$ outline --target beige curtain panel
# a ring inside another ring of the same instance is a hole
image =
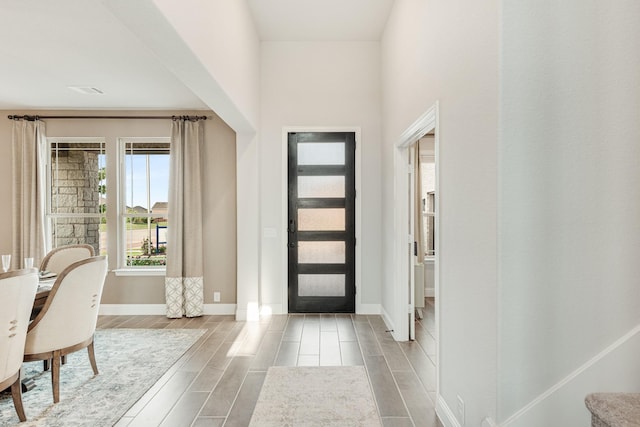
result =
[[[167,259],[165,286],[167,317],[172,318],[202,316],[204,307],[203,254],[201,152],[203,141],[203,126],[201,121],[173,120],[171,131],[170,178],[168,212]]]
[[[45,123],[38,120],[34,121],[20,120],[13,122],[12,136],[13,160],[13,224],[12,247],[12,268],[23,268],[24,257],[33,257],[36,267],[44,256],[46,251],[46,233],[45,214],[46,192],[46,146]]]

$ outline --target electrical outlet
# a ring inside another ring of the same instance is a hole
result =
[[[214,294],[214,302],[220,302],[220,293],[219,291],[215,291]]]
[[[458,394],[457,397],[457,408],[458,422],[459,420],[461,426],[465,426],[465,405],[463,400]]]

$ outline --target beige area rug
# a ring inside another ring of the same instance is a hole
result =
[[[95,337],[95,351],[99,374],[94,376],[85,349],[69,355],[60,372],[60,403],[53,404],[50,371],[42,372],[42,362],[23,363],[24,377],[34,379],[36,388],[23,394],[23,404],[28,419],[26,423],[19,423],[10,393],[0,393],[0,426],[41,427],[111,427],[206,331],[199,329],[97,329]]]
[[[361,366],[340,366],[338,367],[273,367],[269,368],[250,423],[250,427],[300,427],[324,426],[347,427],[356,426],[371,427],[382,426],[365,368]]]

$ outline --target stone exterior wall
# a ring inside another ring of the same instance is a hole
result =
[[[52,213],[100,213],[99,172],[98,154],[92,152],[79,150],[75,151],[60,150],[52,158]],[[100,218],[55,218],[53,222],[53,247],[83,243],[94,247],[96,254],[100,254]]]

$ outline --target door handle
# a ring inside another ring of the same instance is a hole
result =
[[[289,239],[288,246],[289,248],[293,248],[297,247],[296,236],[295,237],[296,228],[295,219],[294,221],[293,219],[289,221],[289,226],[287,230],[289,234]]]

